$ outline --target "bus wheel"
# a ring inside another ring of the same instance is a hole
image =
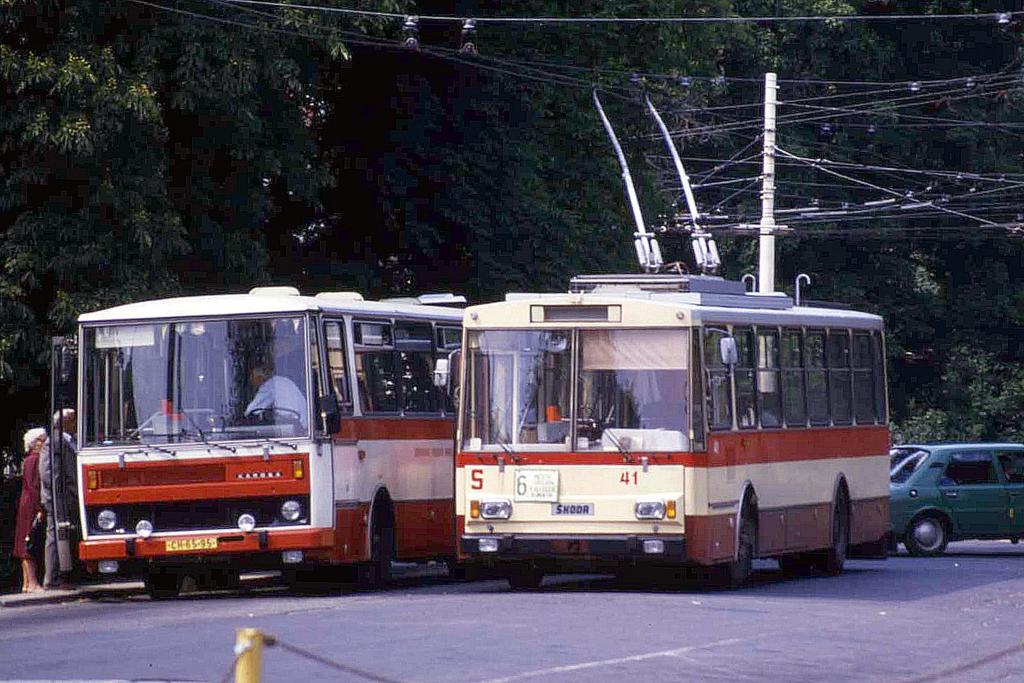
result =
[[[741,518],[736,558],[725,565],[725,581],[727,585],[735,587],[740,586],[747,582],[752,572],[752,564],[756,534],[756,526],[754,520],[750,518],[748,510],[746,508]]]
[[[394,549],[394,530],[390,505],[384,500],[378,500],[375,506],[370,537],[371,551],[371,557],[370,561],[359,566],[357,580],[360,585],[366,588],[376,588],[384,586],[391,580],[391,561],[395,554]]]
[[[544,572],[540,569],[534,566],[523,566],[513,568],[507,577],[511,588],[518,591],[529,590],[536,590],[540,588],[544,577]]]
[[[182,575],[175,571],[163,571],[154,569],[147,572],[144,583],[145,589],[152,599],[157,600],[169,599],[177,597],[180,591],[182,582]]]
[[[832,518],[831,547],[818,556],[816,568],[824,574],[834,576],[842,572],[848,552],[849,545],[850,527],[848,498],[845,487],[841,487],[835,501]]]
[[[941,555],[945,550],[948,543],[948,529],[944,520],[933,514],[925,514],[914,519],[909,525],[904,538],[905,546],[910,554],[916,556],[934,556]]]

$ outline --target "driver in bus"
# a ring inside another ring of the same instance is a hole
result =
[[[257,364],[250,372],[250,382],[258,390],[245,410],[245,415],[250,416],[267,411],[278,411],[279,416],[286,420],[295,419],[303,426],[307,425],[308,415],[306,397],[296,384],[285,376],[273,374],[266,364]]]

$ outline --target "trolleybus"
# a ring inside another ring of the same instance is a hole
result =
[[[546,573],[598,567],[620,570],[651,565],[704,566],[735,584],[747,579],[753,558],[777,558],[785,571],[839,573],[848,554],[883,556],[888,519],[888,430],[882,321],[878,316],[835,307],[796,306],[788,296],[746,293],[740,283],[707,276],[649,274],[576,277],[568,294],[510,294],[505,301],[466,308],[460,384],[461,399],[456,462],[457,524],[461,557],[502,570],[516,589],[537,587]]]
[[[184,575],[229,585],[245,567],[282,568],[296,582],[326,566],[349,566],[367,583],[386,580],[392,560],[451,559],[455,554],[453,496],[453,415],[446,395],[431,381],[434,360],[460,347],[462,312],[458,307],[433,305],[465,301],[447,294],[401,300],[367,301],[352,292],[321,293],[307,298],[291,287],[256,288],[247,294],[187,297],[136,303],[82,315],[79,320],[79,511],[83,524],[80,557],[90,570],[108,574],[143,572],[151,594],[176,595]]]

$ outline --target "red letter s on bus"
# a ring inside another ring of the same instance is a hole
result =
[[[471,480],[472,484],[471,488],[474,490],[479,490],[483,488],[482,470],[471,470]]]

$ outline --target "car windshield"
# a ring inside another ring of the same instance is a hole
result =
[[[894,484],[902,484],[907,482],[929,455],[928,451],[920,449],[893,449],[890,453],[890,482]]]
[[[84,421],[86,445],[173,443],[249,438],[298,436],[308,433],[306,329],[303,317],[233,320],[203,320],[86,327],[84,342]]]

